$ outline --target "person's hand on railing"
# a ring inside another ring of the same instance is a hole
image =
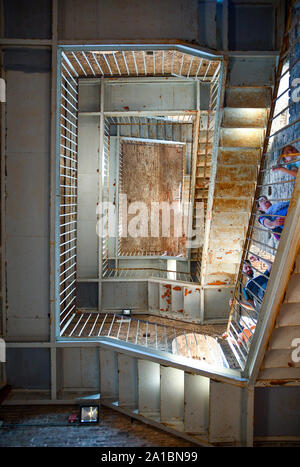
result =
[[[285,222],[285,218],[283,217],[277,217],[273,222],[274,226],[282,226],[284,223]]]
[[[280,216],[278,216],[275,220],[271,221],[270,219],[265,218],[263,221],[263,225],[268,228],[272,229],[279,226],[283,226],[284,222],[285,222],[285,218]]]
[[[274,171],[279,171],[293,177],[296,177],[298,172],[298,169],[296,168],[291,168],[291,169],[283,167],[284,166],[273,166],[271,170]]]

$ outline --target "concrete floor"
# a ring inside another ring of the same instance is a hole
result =
[[[72,425],[68,423],[68,415],[78,414],[78,406],[0,406],[0,421],[4,422],[0,429],[0,447],[40,447],[44,446],[51,447],[196,447],[193,444],[131,418],[106,407],[101,407],[100,420],[98,426]]]

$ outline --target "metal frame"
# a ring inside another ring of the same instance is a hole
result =
[[[142,125],[148,125],[151,123],[143,123],[142,118],[157,118],[157,124],[177,124],[192,125],[194,118],[194,112],[190,111],[186,112],[182,111],[163,111],[159,112],[153,111],[148,111],[142,112],[144,116],[140,116],[141,112],[124,111],[120,112],[103,112],[105,119],[109,123],[104,125],[104,138],[110,138],[110,124],[115,123],[118,129],[120,125],[131,125],[135,124]],[[150,278],[154,274],[159,277],[166,277],[167,270],[152,268],[107,268],[107,259],[103,259],[103,271],[106,267],[106,274],[110,270],[109,276],[103,274],[103,280],[124,278],[135,279],[135,270],[141,271],[145,271],[145,276]],[[123,259],[153,259],[157,258],[168,259],[174,259],[174,257],[165,257],[150,255],[152,256],[145,255],[141,256],[131,255],[126,255]],[[180,142],[168,140],[156,140],[150,139],[146,141],[153,142],[171,144],[186,144],[186,142]],[[104,158],[109,161],[109,150],[109,142],[104,147]],[[162,81],[162,78],[139,78],[145,82],[151,81],[152,82]],[[178,273],[179,279],[182,279],[182,275],[187,281],[190,273]],[[102,248],[102,252],[107,253],[107,243],[103,238]],[[131,82],[131,79],[116,78],[115,82]],[[124,140],[133,140],[137,138],[119,136],[118,138]],[[123,258],[118,249],[118,253],[115,259],[117,261]],[[104,83],[114,84],[109,80],[102,78]],[[172,78],[176,81],[182,81],[182,78]],[[176,258],[180,261],[186,260],[186,258]],[[107,189],[103,188],[103,192],[107,193]],[[139,142],[146,139],[138,138]],[[169,120],[170,113],[173,119]],[[109,162],[104,163],[109,167]],[[96,111],[93,115],[99,115]],[[105,253],[105,258],[108,256]]]
[[[155,45],[147,46],[134,44],[125,46],[115,45],[92,46],[87,45],[81,46],[74,46],[56,45],[57,59],[56,92],[57,108],[61,108],[66,118],[63,127],[64,136],[58,129],[62,128],[56,123],[56,148],[57,154],[59,145],[63,150],[69,164],[77,155],[77,144],[74,135],[77,131],[74,120],[77,114],[77,104],[74,98],[74,92],[77,93],[79,75],[65,53],[71,52],[82,71],[84,76],[88,75],[77,60],[76,53],[81,52],[96,79],[96,74],[87,57],[86,51],[91,50],[101,52],[109,50],[131,50],[134,58],[134,50],[152,50],[154,54],[159,50],[177,50],[184,54],[191,51],[185,46]],[[62,265],[65,271],[72,275],[64,276],[62,284],[55,283],[55,295],[52,299],[56,304],[58,310],[59,297],[63,296],[61,303],[65,305],[62,311],[62,316],[64,328],[75,309],[69,306],[75,301],[74,276],[76,281],[76,266],[74,261],[75,255],[71,256],[70,248],[61,252],[59,248],[59,241],[58,226],[64,227],[71,226],[76,226],[76,199],[66,197],[64,202],[56,205],[56,230],[55,237],[57,242],[55,254],[56,258],[54,268],[57,272],[58,259],[63,253],[63,260]],[[105,151],[105,117],[124,117],[124,112],[104,112],[104,84],[107,79],[102,75],[100,79],[101,87],[100,112],[90,112],[91,115],[98,115],[100,119],[100,149],[99,172],[99,203],[103,200],[103,189],[105,182],[101,169],[102,165],[101,158]],[[98,287],[99,301],[99,310],[101,309],[102,281],[103,272],[102,257],[103,252],[101,243],[99,240],[99,282]],[[170,114],[180,116],[185,120],[194,112],[146,112],[145,115],[163,117]],[[64,174],[67,180],[64,184],[63,188],[68,191],[73,179],[76,180],[75,172],[68,172],[68,165],[63,166]],[[192,49],[192,55],[208,60],[220,60],[221,57],[213,56],[209,57],[201,52]],[[68,237],[62,242],[64,249],[68,245],[76,249],[76,238]],[[60,325],[58,317],[56,314],[54,333],[59,340]],[[67,208],[66,204],[73,205],[72,211],[59,213],[59,207]],[[178,76],[174,74],[173,80],[192,79],[190,76]],[[59,177],[58,161],[56,167],[56,184]],[[133,112],[131,116],[137,115],[141,118],[141,112]],[[208,67],[203,79],[207,81]],[[126,78],[118,77],[113,80],[126,80]],[[148,76],[141,79],[145,80],[154,79]],[[197,101],[199,105],[200,94],[198,90]],[[59,219],[65,219],[64,224],[59,223]],[[190,65],[188,75],[191,69],[192,59],[190,59]],[[64,283],[63,291],[58,287]],[[59,194],[56,190],[56,199],[58,200]],[[195,76],[195,81],[202,79]],[[75,270],[69,271],[73,265]],[[113,76],[111,68],[109,75]],[[199,110],[195,112],[199,116]],[[212,78],[215,79],[217,72]],[[102,57],[106,58],[104,52]],[[199,71],[202,60],[200,60]],[[62,68],[62,75],[59,73]],[[72,199],[72,203],[67,202]],[[58,140],[62,137],[63,141]]]
[[[57,66],[57,104],[56,127],[56,229],[55,233],[56,241],[56,258],[55,263],[56,279],[56,286],[57,336],[60,336],[60,326],[74,312],[76,305],[76,254],[77,240],[76,236],[77,228],[77,200],[78,194],[77,176],[78,160],[77,156],[78,140],[78,83],[72,74],[72,69],[63,52],[58,49]]]

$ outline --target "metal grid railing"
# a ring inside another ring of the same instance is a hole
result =
[[[228,342],[241,368],[245,367],[252,339],[255,332],[268,282],[270,271],[275,260],[285,219],[288,214],[289,203],[300,163],[300,152],[294,145],[299,143],[300,117],[299,100],[295,93],[295,81],[300,70],[299,28],[300,24],[299,16],[290,14],[287,24],[287,28],[284,38],[277,70],[269,118],[263,149],[256,191],[235,289],[234,298],[231,302],[231,309],[227,329],[227,336]]]
[[[119,262],[119,258],[136,259],[154,258],[158,255],[149,251],[123,251],[122,246],[119,240],[121,236],[122,214],[122,210],[119,212],[119,182],[122,178],[122,156],[119,160],[119,166],[117,169],[117,177],[110,177],[110,167],[111,161],[110,146],[110,137],[118,135],[122,139],[135,142],[134,138],[142,139],[148,141],[184,141],[189,148],[188,150],[189,156],[187,162],[188,167],[186,167],[187,173],[191,172],[191,154],[193,135],[193,129],[194,115],[166,115],[164,116],[138,117],[133,116],[115,117],[106,117],[104,129],[104,167],[103,190],[103,201],[107,202],[112,201],[110,192],[112,183],[116,186],[116,195],[114,198],[117,218],[113,221],[117,223],[117,236],[115,246],[109,238],[108,229],[104,234],[102,239],[103,269],[102,278],[148,278],[153,277],[164,278],[168,278],[170,273],[175,274],[177,280],[192,281],[192,275],[187,272],[171,271],[167,269],[155,267],[120,267]]]
[[[84,338],[103,337],[107,337],[129,343],[142,346],[146,348],[162,351],[175,355],[195,359],[211,365],[229,368],[229,364],[223,349],[213,336],[199,334],[195,331],[187,328],[175,327],[171,325],[167,325],[153,321],[120,315],[116,313],[98,313],[86,311],[84,312],[80,311],[75,314],[72,321],[63,329],[64,337]]]
[[[76,74],[63,54],[61,62],[61,74],[59,104],[59,176],[59,211],[58,228],[59,260],[59,280],[58,278],[59,300],[60,326],[63,327],[71,318],[75,311],[76,303],[76,274],[77,238],[77,223],[78,171],[78,96],[78,86],[76,78]]]
[[[204,120],[204,132],[200,126],[199,136],[197,162],[195,190],[194,209],[194,224],[197,219],[197,203],[203,203],[203,212],[204,216],[202,220],[205,226],[206,218],[207,206],[209,185],[210,181],[211,169],[212,153],[215,135],[217,112],[219,105],[218,99],[219,97],[219,90],[221,83],[220,79],[221,75],[221,64],[220,62],[210,82],[209,101],[209,105],[207,114],[201,113],[202,117]],[[199,282],[201,279],[202,246],[197,249],[196,257],[197,261],[195,270]],[[202,136],[203,132],[205,136]]]
[[[186,53],[179,50],[148,48],[141,50],[131,46],[131,50],[121,50],[117,47],[104,50],[100,50],[96,48],[88,50],[66,50],[65,57],[72,69],[78,76],[85,77],[117,77],[121,78],[132,77],[148,77],[159,76],[157,77],[171,76],[208,82],[214,78],[215,72],[219,64],[218,60]]]

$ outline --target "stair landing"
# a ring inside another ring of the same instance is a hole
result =
[[[141,315],[135,314],[128,317],[113,313],[100,313],[95,310],[77,310],[62,330],[61,337],[84,338],[107,337],[149,348],[193,359],[216,366],[228,368],[240,368],[232,353],[228,344],[221,337],[226,328],[226,324],[197,325],[145,314]]]

